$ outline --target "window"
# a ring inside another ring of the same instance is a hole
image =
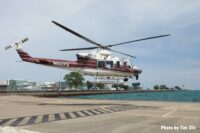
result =
[[[100,68],[105,67],[105,61],[98,61],[98,67]]]
[[[117,61],[116,66],[116,67],[120,67],[120,61]]]
[[[105,67],[110,69],[111,68],[113,67],[113,61],[98,61],[98,67],[101,68]]]
[[[106,61],[106,66],[109,66],[111,69],[113,66],[113,61]]]

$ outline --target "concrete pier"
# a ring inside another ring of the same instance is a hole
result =
[[[135,132],[148,133],[152,132],[156,133],[165,132],[185,132],[200,133],[200,103],[155,102],[157,101],[124,101],[102,100],[89,100],[81,99],[59,98],[50,98],[27,96],[21,96],[9,95],[7,96],[0,96],[0,126],[1,128],[9,126],[19,129],[23,129],[27,130],[40,132],[45,133],[67,133],[65,132],[74,133],[128,133]]]

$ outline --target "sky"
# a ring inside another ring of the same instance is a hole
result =
[[[170,37],[161,38],[132,43],[115,47],[113,49],[127,53],[136,56],[136,59],[131,59],[134,65],[142,69],[143,73],[139,76],[139,81],[134,80],[131,82],[141,82],[142,87],[151,88],[157,84],[164,84],[170,87],[177,85],[182,86],[184,85],[185,89],[200,89],[200,1],[198,0],[111,0],[33,0],[0,0],[0,62],[0,80],[15,79],[27,79],[35,81],[56,81],[61,80],[68,71],[39,65],[23,62],[17,62],[21,61],[14,48],[5,52],[4,47],[10,44],[17,42],[25,37],[29,37],[29,41],[23,45],[24,50],[34,57],[41,57],[63,59],[76,60],[75,52],[60,52],[59,49],[93,46],[58,27],[50,21],[54,20],[82,34],[95,41],[105,45],[147,37],[165,34],[171,34]],[[123,57],[125,56],[112,53],[117,56]]]

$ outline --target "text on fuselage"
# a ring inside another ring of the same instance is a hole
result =
[[[69,67],[69,63],[67,62],[62,62],[54,61],[53,64],[57,66],[64,66]]]

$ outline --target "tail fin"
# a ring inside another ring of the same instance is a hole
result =
[[[32,58],[29,54],[21,49],[17,49],[17,52],[22,60],[26,60],[27,59]]]

